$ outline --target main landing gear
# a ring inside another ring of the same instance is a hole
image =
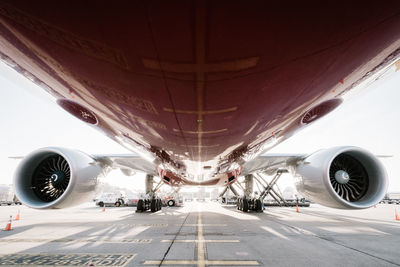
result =
[[[143,212],[149,210],[152,212],[155,212],[161,210],[162,204],[161,199],[159,198],[154,198],[150,199],[139,199],[137,205],[137,212]]]
[[[245,197],[238,198],[237,203],[237,209],[242,211],[246,212],[250,211],[263,212],[262,201],[259,199],[251,198],[249,199]]]
[[[269,184],[261,175],[256,174],[255,176],[251,175],[245,175],[245,185],[244,189],[238,181],[238,186],[242,188],[244,193],[244,197],[238,197],[237,202],[237,209],[246,212],[250,211],[263,212],[264,207],[263,203],[265,196],[269,195],[277,201],[280,205],[281,203],[286,204],[285,200],[274,188],[276,183],[282,174],[288,171],[283,169],[277,171],[275,175]],[[260,192],[260,196],[251,197],[253,194],[253,179],[255,178],[257,186]]]
[[[143,212],[149,210],[152,212],[156,212],[162,209],[162,202],[160,198],[156,197],[156,193],[162,184],[161,180],[154,189],[153,186],[154,183],[153,178],[155,178],[151,175],[146,175],[146,194],[147,198],[139,199],[137,204],[137,208],[136,212]]]

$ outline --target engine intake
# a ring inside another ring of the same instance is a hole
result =
[[[384,196],[386,192],[388,184],[388,180],[385,168],[379,160],[371,153],[363,149],[356,147],[346,146],[348,147],[336,147],[319,151],[307,157],[302,163],[298,165],[295,171],[296,175],[295,183],[298,191],[310,200],[323,205],[335,208],[354,209],[368,208],[378,203]]]
[[[102,171],[102,167],[98,164],[90,156],[78,151],[62,148],[50,147],[37,150],[26,156],[17,168],[14,178],[14,185],[16,194],[22,203],[30,207],[39,209],[54,208],[63,208],[78,205],[88,200],[93,196],[97,182],[97,178]]]

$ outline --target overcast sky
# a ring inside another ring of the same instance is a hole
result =
[[[121,153],[128,153],[128,151],[92,128],[70,115],[55,104],[54,100],[41,89],[0,62],[0,122],[1,128],[0,137],[0,184],[8,184],[12,182],[12,176],[18,161],[7,157],[25,155],[37,148],[49,146],[60,146],[78,149],[90,154]],[[300,153],[310,153],[321,148],[342,145],[353,145],[362,147],[376,154],[393,155],[392,158],[382,160],[387,168],[390,179],[389,191],[400,191],[400,87],[400,71],[379,80],[372,85],[346,100],[344,104],[336,110],[273,149],[271,152]],[[119,173],[114,173],[108,180],[131,187],[135,187],[138,179],[142,180],[143,175],[133,178],[124,177]]]

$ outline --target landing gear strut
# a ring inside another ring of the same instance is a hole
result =
[[[258,212],[263,212],[263,203],[264,199],[267,195],[271,195],[278,203],[286,203],[284,199],[274,188],[274,186],[282,174],[288,171],[283,169],[277,171],[275,176],[273,178],[270,183],[266,181],[259,175],[254,176],[250,174],[250,175],[245,176],[245,188],[243,188],[239,182],[238,185],[242,188],[244,192],[244,196],[238,198],[237,203],[237,208],[242,211],[247,212],[251,210]],[[254,177],[263,188],[258,197],[251,197],[253,190],[253,181]]]
[[[139,199],[137,204],[137,208],[136,212],[143,212],[149,210],[152,212],[155,212],[161,210],[162,204],[162,202],[160,198],[156,197],[155,191],[156,192],[160,188],[161,182],[153,189],[153,176],[151,175],[146,175],[146,194],[147,198]]]

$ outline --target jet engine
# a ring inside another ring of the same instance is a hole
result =
[[[305,197],[312,201],[329,207],[347,209],[359,209],[371,207],[379,202],[384,196],[386,192],[388,184],[388,180],[386,170],[380,161],[371,153],[363,149],[356,147],[347,146],[345,147],[336,147],[319,151],[307,157],[296,167],[295,174],[295,183],[298,191]]]
[[[49,147],[37,150],[26,156],[17,168],[14,178],[14,186],[16,195],[21,202],[29,207],[38,209],[55,208],[65,208],[81,204],[91,198],[95,192],[95,188],[97,184],[97,179],[103,168],[92,158],[83,152],[64,148]]]

